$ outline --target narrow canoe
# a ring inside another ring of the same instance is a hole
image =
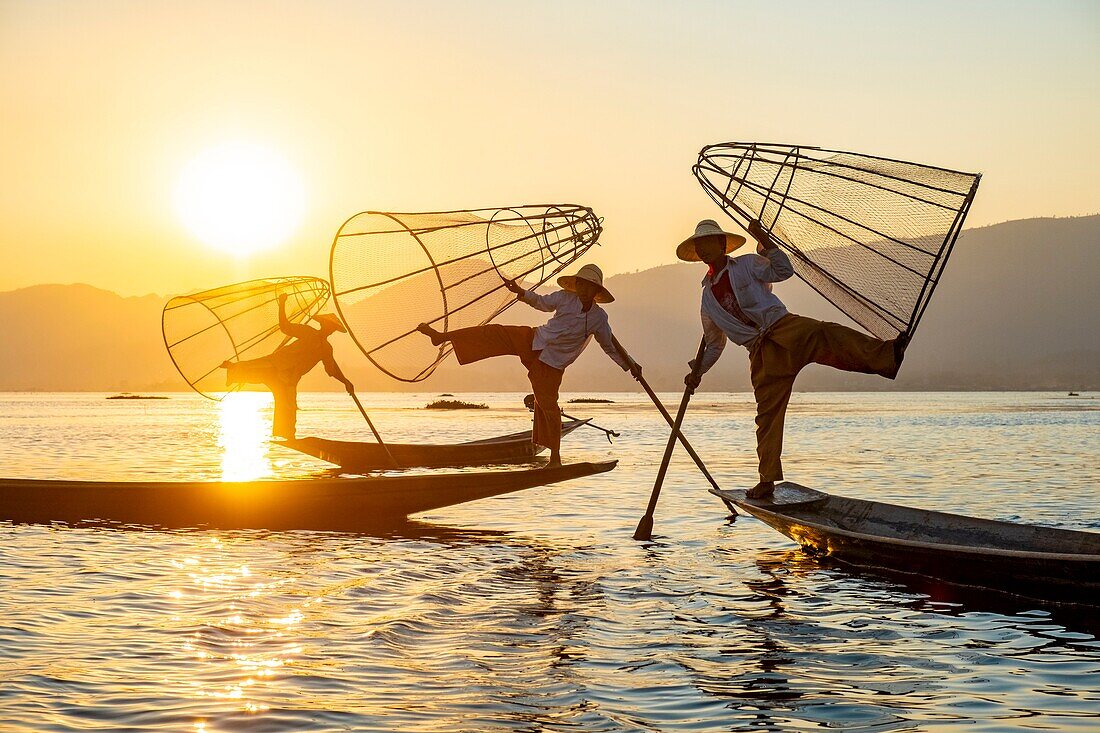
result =
[[[179,528],[195,527],[212,528],[310,529],[340,531],[358,531],[397,521],[416,513],[609,471],[616,467],[614,461],[510,471],[456,472],[357,478],[332,478],[243,482],[105,482],[54,480],[0,479],[0,522],[139,525]]]
[[[401,467],[446,467],[491,465],[527,462],[532,460],[546,448],[532,443],[532,430],[474,441],[455,444],[412,444],[386,443],[387,447]],[[304,437],[291,440],[277,441],[276,444],[304,453],[349,470],[359,471],[392,468],[384,448],[378,443],[340,441],[314,437]],[[563,437],[587,422],[587,420],[572,420],[562,424]]]
[[[774,496],[765,500],[747,499],[743,490],[710,490],[713,494],[737,506],[798,543],[809,554],[825,556],[859,567],[920,575],[969,586],[992,589],[1046,602],[1100,605],[1100,533],[1062,529],[984,519],[826,494],[785,481],[777,486]]]

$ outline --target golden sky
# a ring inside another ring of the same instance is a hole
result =
[[[393,2],[78,2],[0,0],[0,290],[47,282],[85,282],[126,294],[177,293],[259,276],[326,273],[330,240],[344,218],[363,209],[412,211],[571,201],[592,206],[606,220],[602,248],[589,258],[613,274],[675,261],[673,249],[701,217],[721,217],[689,172],[700,146],[724,140],[778,141],[847,149],[985,173],[969,226],[1036,216],[1089,214],[1100,211],[1100,5],[1094,2],[679,2]],[[301,179],[303,218],[283,244],[243,259],[208,246],[182,222],[174,200],[184,169],[205,152],[236,141],[274,152]]]

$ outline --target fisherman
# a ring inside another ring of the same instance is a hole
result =
[[[505,286],[523,302],[538,310],[555,314],[547,323],[539,327],[491,324],[441,332],[422,322],[417,330],[430,337],[434,345],[451,342],[459,364],[467,364],[494,356],[517,355],[527,369],[535,400],[533,442],[550,449],[550,466],[560,465],[561,413],[558,403],[560,385],[566,368],[578,358],[593,336],[612,360],[636,379],[641,377],[642,368],[615,345],[607,314],[598,304],[614,302],[614,297],[603,285],[602,271],[596,266],[589,264],[582,267],[576,275],[559,277],[558,283],[563,289],[543,295],[524,289],[515,281],[505,280]]]
[[[751,222],[747,230],[757,241],[759,254],[751,253],[732,258],[728,254],[745,244],[746,238],[723,231],[714,220],[702,220],[693,234],[676,248],[679,260],[707,263],[709,271],[702,281],[701,317],[706,344],[701,363],[685,376],[685,384],[693,389],[698,387],[702,375],[716,363],[729,339],[749,350],[751,380],[757,405],[757,446],[760,480],[747,494],[749,498],[763,498],[773,494],[775,482],[783,478],[781,459],[784,418],[796,376],[803,367],[813,362],[846,371],[877,374],[894,380],[902,362],[909,337],[905,334],[886,342],[847,327],[790,313],[771,289],[771,284],[789,279],[795,272],[789,259],[758,221]]]
[[[296,399],[297,386],[301,378],[320,361],[330,376],[343,383],[348,394],[354,394],[354,386],[345,376],[335,360],[328,337],[336,331],[347,333],[346,329],[336,316],[330,313],[323,313],[311,317],[321,325],[316,329],[304,324],[293,323],[286,316],[286,293],[278,297],[279,325],[282,332],[293,340],[283,345],[267,356],[240,362],[224,361],[221,366],[227,370],[227,385],[252,383],[265,385],[274,395],[273,436],[289,439],[295,438],[297,404]]]

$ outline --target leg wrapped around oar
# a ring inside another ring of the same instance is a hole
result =
[[[565,371],[547,365],[539,359],[540,352],[532,349],[534,329],[530,327],[494,324],[489,324],[445,332],[442,337],[451,342],[456,357],[460,364],[468,364],[488,358],[511,355],[518,357],[527,369],[534,396],[534,417],[533,442],[550,449],[550,465],[559,465],[561,461],[560,451],[561,435],[561,413],[558,403],[560,385]]]
[[[561,464],[560,448],[561,440],[561,411],[558,403],[560,386],[564,372],[549,366],[538,360],[537,357],[524,360],[528,370],[528,375],[535,397],[533,442],[544,446],[550,450],[550,465]],[[534,357],[539,352],[531,352]]]

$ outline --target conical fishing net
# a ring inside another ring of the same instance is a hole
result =
[[[221,366],[225,360],[240,361],[268,355],[290,339],[279,328],[277,299],[282,294],[287,294],[286,315],[291,322],[303,323],[319,312],[328,300],[330,287],[323,279],[310,277],[282,278],[254,280],[172,298],[165,306],[162,315],[162,334],[171,359],[186,382],[200,394],[215,399],[240,387],[226,387],[226,371]]]
[[[743,224],[758,218],[792,259],[797,274],[852,319],[879,338],[892,339],[904,330],[912,334],[929,302],[977,190],[980,175],[861,154],[810,147],[763,143],[722,143],[703,148],[693,171],[707,193],[733,218]]]
[[[414,330],[423,321],[443,331],[488,323],[517,300],[505,287],[503,279],[518,280],[528,289],[546,282],[597,243],[602,225],[591,209],[574,205],[540,205],[509,208],[423,213],[363,212],[349,219],[336,234],[330,256],[330,282],[338,311],[360,349],[383,372],[401,381],[414,382],[425,379],[451,351],[450,345],[432,346],[429,339]]]

